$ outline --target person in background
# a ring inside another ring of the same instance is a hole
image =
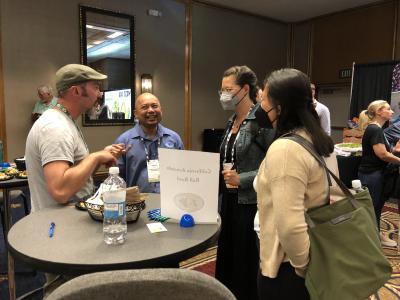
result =
[[[399,115],[392,120],[391,119],[388,127],[384,129],[384,134],[391,148],[393,148],[396,144],[400,138],[400,115]],[[398,104],[399,108],[400,106],[400,101]]]
[[[258,171],[256,184],[260,229],[260,267],[258,279],[259,299],[310,299],[305,284],[304,278],[309,260],[310,250],[310,242],[304,212],[308,209],[326,204],[328,193],[328,183],[325,170],[308,151],[299,144],[291,140],[285,139],[276,139],[270,147]],[[283,69],[273,72],[266,80],[261,104],[262,114],[257,114],[257,121],[266,124],[277,130],[277,137],[289,133],[298,134],[313,144],[317,153],[325,157],[329,156],[333,151],[333,142],[323,129],[313,105],[313,101],[309,78],[303,72],[293,69]]]
[[[259,104],[260,103],[262,99],[262,95],[263,89],[257,85],[256,88],[257,91],[256,100]]]
[[[180,136],[175,132],[161,125],[162,115],[161,105],[159,99],[154,95],[150,93],[143,93],[137,97],[134,111],[135,117],[138,121],[134,127],[125,132],[116,139],[115,144],[123,144],[130,148],[127,153],[118,160],[118,166],[120,170],[120,176],[124,178],[128,187],[133,186],[138,186],[141,192],[154,193],[160,193],[158,150],[159,147],[173,149],[183,149],[184,147]]]
[[[27,137],[25,154],[32,205],[32,212],[82,199],[93,194],[92,173],[101,165],[109,166],[116,163],[116,158],[124,153],[124,145],[112,145],[101,151],[95,152],[90,154],[82,133],[76,123],[76,119],[92,107],[100,93],[99,88],[100,82],[108,77],[84,65],[70,64],[59,69],[56,73],[56,84],[58,96],[55,106],[47,110],[33,125]]]
[[[111,113],[109,108],[108,105],[105,104],[105,100],[102,94],[98,99],[97,101],[98,105],[97,110],[97,119],[102,120],[107,120],[111,118]]]
[[[367,127],[371,120],[369,119],[367,110],[364,110],[360,112],[359,116],[358,129],[361,131],[365,131],[366,127]]]
[[[322,127],[326,133],[330,136],[331,132],[330,112],[327,106],[317,101],[315,97],[315,93],[316,89],[315,85],[312,83],[311,84],[312,96],[315,109],[320,119],[320,122]]]
[[[383,195],[384,177],[384,171],[388,163],[400,164],[400,158],[392,153],[400,153],[400,142],[396,143],[392,150],[384,135],[382,127],[386,122],[390,120],[393,114],[389,104],[383,100],[377,100],[370,103],[368,107],[367,112],[370,122],[366,128],[362,140],[362,157],[358,173],[359,178],[363,185],[368,187],[372,199],[377,221],[378,231],[380,228],[380,218],[382,209],[386,200]],[[382,233],[380,233],[381,242],[383,246],[394,247],[398,244]]]
[[[219,235],[215,277],[231,290],[237,299],[257,299],[257,273],[259,258],[256,242],[256,235],[253,229],[253,220],[257,210],[256,203],[256,195],[252,184],[261,162],[267,150],[275,135],[274,130],[262,128],[255,120],[255,113],[259,105],[256,101],[257,91],[256,85],[257,78],[254,72],[246,66],[234,66],[224,72],[222,79],[220,94],[220,102],[224,110],[231,110],[235,113],[230,117],[225,131],[220,149],[220,155],[222,175],[220,189],[222,195],[221,212],[221,231]]]
[[[46,85],[40,85],[37,90],[38,96],[41,100],[37,101],[35,105],[31,115],[32,123],[33,123],[48,109],[53,105],[56,103],[56,99],[53,95],[52,89],[50,86]]]

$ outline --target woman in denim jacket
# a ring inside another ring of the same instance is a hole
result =
[[[275,135],[274,130],[261,128],[255,120],[255,112],[260,104],[256,104],[257,87],[257,78],[254,72],[246,66],[236,66],[224,71],[220,94],[220,101],[224,110],[234,110],[234,114],[229,119],[221,145],[220,152],[221,166],[223,183],[220,190],[222,194],[221,213],[222,224],[218,244],[216,271],[216,278],[229,288],[238,299],[257,299],[257,275],[259,256],[256,244],[256,236],[253,230],[253,221],[257,208],[257,197],[252,184],[255,176],[269,146],[272,142]]]

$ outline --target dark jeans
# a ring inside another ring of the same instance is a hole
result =
[[[380,219],[383,206],[384,206],[385,200],[383,196],[383,185],[384,181],[383,170],[379,170],[369,173],[363,173],[359,171],[358,175],[362,185],[367,187],[370,193],[372,200],[375,212],[378,228],[380,231]]]
[[[260,300],[310,300],[309,294],[305,286],[305,282],[304,278],[300,277],[295,273],[295,269],[291,266],[289,262],[286,262],[281,264],[278,274],[276,278],[271,278],[263,276],[259,270],[258,277],[258,292]]]

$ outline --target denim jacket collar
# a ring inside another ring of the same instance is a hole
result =
[[[251,120],[255,119],[255,112],[260,105],[260,103],[256,103],[250,110],[248,114],[245,119],[246,120]],[[229,126],[233,123],[236,116],[236,113],[234,113],[228,120],[228,124]]]

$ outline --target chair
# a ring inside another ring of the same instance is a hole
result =
[[[10,198],[11,204],[16,198],[21,197],[22,199],[24,204],[24,208],[25,216],[29,214],[30,213],[28,203],[28,199],[24,192],[20,190],[11,190],[10,193]],[[5,241],[6,241],[7,238],[6,233],[5,215],[4,210],[6,209],[4,206],[3,191],[0,191],[0,212],[1,224]]]
[[[236,299],[232,293],[222,284],[214,278],[208,275],[196,271],[184,269],[140,269],[138,270],[123,270],[94,273],[80,276],[73,279],[65,283],[52,292],[47,299],[50,300],[75,300],[94,299],[98,300],[113,299],[123,300],[127,299],[154,300],[166,299],[183,300],[198,300],[202,299],[223,300],[232,300]]]

